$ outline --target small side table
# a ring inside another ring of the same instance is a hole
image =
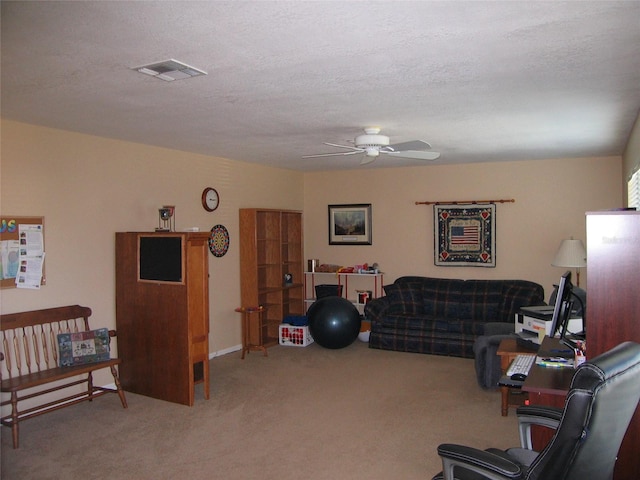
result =
[[[501,341],[496,354],[501,357],[501,369],[503,374],[505,374],[509,366],[518,354],[529,354],[536,353],[519,346],[515,338],[508,338]],[[523,405],[528,399],[528,394],[519,388],[513,388],[506,386],[500,386],[501,394],[501,416],[508,416],[508,411],[509,407],[515,407]]]
[[[234,310],[242,314],[242,352],[241,359],[245,359],[245,353],[249,353],[253,350],[262,350],[265,357],[268,356],[267,348],[262,339],[263,314],[265,310],[263,306],[256,307],[239,307]]]

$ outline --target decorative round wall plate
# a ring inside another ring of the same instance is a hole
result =
[[[229,246],[230,241],[229,237],[229,233],[225,226],[219,224],[214,226],[211,230],[210,236],[208,242],[209,248],[212,254],[216,257],[222,257],[227,253]]]

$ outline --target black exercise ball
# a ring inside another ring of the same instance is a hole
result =
[[[335,349],[343,348],[353,343],[359,334],[361,323],[360,315],[357,309],[351,302],[344,298],[336,296],[330,296],[319,299],[313,303],[307,312],[307,316],[309,324],[310,332],[315,342],[326,348]]]

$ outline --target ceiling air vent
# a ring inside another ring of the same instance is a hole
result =
[[[165,81],[171,81],[189,78],[202,75],[207,75],[207,72],[198,69],[173,59],[170,59],[165,61],[153,63],[133,68],[133,69],[141,73],[155,77]]]

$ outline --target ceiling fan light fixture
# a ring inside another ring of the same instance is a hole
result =
[[[369,146],[383,147],[389,145],[389,137],[382,135],[375,134],[375,135],[366,134],[357,136],[354,141],[355,145],[360,148],[365,148]]]
[[[365,148],[365,153],[367,157],[378,157],[380,153],[379,148],[378,148],[374,146],[369,146]]]

